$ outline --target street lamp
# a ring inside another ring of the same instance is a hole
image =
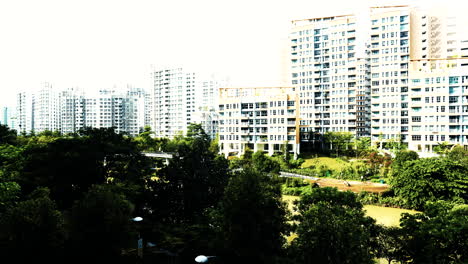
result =
[[[143,218],[141,217],[136,217],[132,219],[132,221],[137,222],[139,222],[143,220]]]
[[[196,257],[195,260],[198,263],[207,263],[209,258],[217,257],[215,256],[210,256],[200,255]]]
[[[143,256],[143,239],[141,238],[139,228],[137,228],[138,230],[138,234],[137,249],[137,253],[140,258],[144,257]],[[143,219],[143,218],[138,216],[134,218],[132,218],[133,223],[134,222],[138,222],[137,223],[142,221]]]

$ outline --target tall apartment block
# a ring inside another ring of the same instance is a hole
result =
[[[370,82],[369,58],[364,42],[357,37],[361,34],[357,18],[353,15],[343,15],[345,16],[325,17],[293,21],[293,28],[290,36],[291,40],[291,64],[292,83],[299,95],[301,140],[305,142],[314,141],[316,134],[322,134],[329,131],[342,132],[349,131],[358,136],[370,136]]]
[[[56,131],[60,130],[61,126],[59,113],[60,101],[58,92],[53,88],[51,84],[46,82],[41,87],[37,92],[35,96],[35,101],[33,105],[34,119],[34,130],[38,132],[47,130],[52,131]]]
[[[406,141],[408,134],[408,96],[410,52],[410,40],[411,35],[410,26],[410,9],[405,6],[400,7],[393,7],[371,8],[370,54],[371,58],[371,113],[372,117],[371,124],[371,129],[372,141],[395,139]]]
[[[409,132],[411,136],[408,139],[409,148],[421,152],[431,153],[438,142],[446,142],[452,145],[458,144],[463,146],[468,147],[468,66],[452,68],[447,66],[447,61],[429,61],[426,63],[437,63],[435,68],[430,72],[422,72],[416,71],[411,76],[410,88],[409,115]]]
[[[60,104],[59,95],[55,89],[53,89],[50,83],[44,82],[41,86],[35,93],[27,92],[20,92],[17,96],[17,125],[16,130],[20,133],[28,133],[32,131],[40,132],[47,130],[53,131],[60,130],[61,125],[60,121],[59,112]]]
[[[155,70],[152,73],[153,82],[152,97],[152,127],[156,137],[173,137],[181,133],[185,134],[190,123],[192,123],[192,116],[195,111],[195,94],[197,78],[196,73],[184,71],[182,68],[169,68],[171,69]]]
[[[0,110],[0,124],[6,125],[11,129],[16,129],[16,115],[13,108],[9,107],[1,107]]]
[[[464,87],[464,76],[468,76],[468,43],[459,33],[461,28],[454,19],[441,9],[428,9],[405,6],[370,7],[368,16],[360,16],[350,15],[316,18],[294,21],[290,36],[291,46],[291,64],[292,84],[300,96],[301,142],[315,141],[317,135],[330,131],[345,131],[353,133],[358,137],[370,135],[373,142],[400,140],[409,145],[410,149],[430,152],[437,142],[447,141],[451,144],[466,144],[463,109],[466,98]],[[440,110],[452,110],[448,114]],[[442,136],[442,128],[447,132]]]
[[[76,88],[69,88],[60,92],[60,98],[61,100],[60,107],[61,129],[62,133],[74,133],[85,127],[84,118],[85,120],[85,108],[84,103],[85,99],[85,95],[83,90]]]
[[[17,94],[16,110],[17,114],[17,123],[15,128],[18,133],[30,133],[33,129],[33,94],[23,91]]]
[[[218,117],[219,103],[219,91],[220,87],[227,87],[228,83],[226,79],[221,78],[213,75],[208,77],[202,77],[200,84],[201,92],[196,93],[197,95],[195,109],[196,110],[193,116],[193,121],[196,123],[200,123],[207,134],[213,139],[215,138],[218,133],[218,129],[219,125],[218,123],[219,115]]]
[[[205,131],[210,137],[214,138],[217,132],[217,111],[218,89],[227,82],[211,77],[206,77],[198,72],[193,71],[189,71],[183,68],[168,68],[153,70],[152,74],[153,88],[151,93],[152,115],[151,113],[152,125],[156,137],[173,137],[181,133],[185,134],[190,123],[201,123]]]
[[[296,94],[291,87],[260,87],[258,88],[224,88],[220,89],[219,109],[219,137],[220,151],[226,156],[240,156],[248,148],[255,152],[260,151],[268,152],[271,155],[282,150],[286,143],[287,150],[295,155],[299,153],[299,116],[298,112],[299,108],[299,100]]]

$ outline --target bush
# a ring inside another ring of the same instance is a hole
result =
[[[388,207],[395,207],[400,208],[409,209],[411,208],[405,208],[403,200],[399,197],[393,195],[395,194],[391,191],[389,191],[379,194],[373,193],[365,191],[361,191],[363,192],[358,193],[357,198],[362,204],[373,205],[383,206]]]
[[[306,193],[310,193],[311,192],[313,187],[312,186],[311,184],[306,184],[308,185],[297,187],[289,187],[285,185],[282,186],[282,193],[283,195],[287,195],[300,196]]]
[[[285,183],[287,187],[300,187],[310,185],[303,180],[304,179],[294,178],[286,178],[286,183]]]

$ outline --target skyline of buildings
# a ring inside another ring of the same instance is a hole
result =
[[[431,152],[437,142],[447,141],[451,144],[468,145],[468,124],[462,121],[468,119],[465,111],[468,97],[465,80],[468,75],[468,41],[464,40],[461,33],[462,25],[457,25],[457,21],[442,9],[426,9],[402,5],[371,7],[368,14],[360,15],[342,15],[315,18],[293,21],[293,27],[290,34],[292,83],[300,97],[301,141],[305,143],[321,140],[319,135],[329,131],[350,132],[357,136],[371,136],[372,142],[395,140],[405,142],[411,150]],[[439,96],[433,97],[434,89],[434,85]],[[433,83],[432,77],[427,82],[429,76],[438,76]],[[434,103],[441,104],[432,111]],[[450,116],[444,111],[451,108]],[[421,85],[421,81],[428,85]],[[460,80],[457,84],[454,80]]]
[[[213,76],[207,76],[184,67],[165,67],[152,69],[150,87],[119,93],[112,90],[102,90],[91,98],[73,87],[56,93],[47,82],[34,94],[18,93],[16,121],[19,132],[53,130],[69,133],[84,127],[116,127],[118,131],[135,135],[146,125],[150,125],[156,137],[172,137],[186,132],[189,123],[200,123],[211,138],[219,134],[222,153],[240,155],[247,147],[272,153],[278,151],[279,141],[286,142],[293,153],[310,150],[326,132],[350,132],[357,137],[370,137],[373,143],[396,140],[407,144],[411,150],[430,152],[440,141],[468,146],[468,40],[462,37],[463,25],[443,9],[420,8],[403,5],[370,7],[368,13],[320,17],[293,21],[289,37],[290,48],[287,55],[277,59],[291,64],[283,70],[282,80],[290,79],[290,83],[279,87],[229,87],[227,80]],[[281,126],[278,122],[277,111],[286,111]],[[293,109],[296,117],[288,116]]]
[[[88,94],[78,88],[69,88],[61,90],[56,89],[49,83],[44,83],[37,92],[19,92],[17,98],[17,125],[13,127],[19,133],[24,133],[50,131],[58,131],[65,134],[70,133],[75,133],[84,128],[89,127],[97,128],[110,127],[114,127],[117,133],[125,132],[133,136],[138,135],[143,127],[147,125],[148,113],[145,102],[147,95],[142,88],[127,87],[119,91],[112,89],[103,89],[93,94]]]

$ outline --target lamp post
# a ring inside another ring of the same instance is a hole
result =
[[[200,255],[196,257],[195,260],[198,263],[207,263],[209,259],[209,258],[213,258],[217,256],[210,256]]]
[[[141,238],[139,228],[137,228],[138,234],[137,247],[137,251],[138,257],[143,258],[143,239]],[[139,217],[132,218],[132,221],[137,223],[142,221],[143,219],[144,218],[137,216]]]

